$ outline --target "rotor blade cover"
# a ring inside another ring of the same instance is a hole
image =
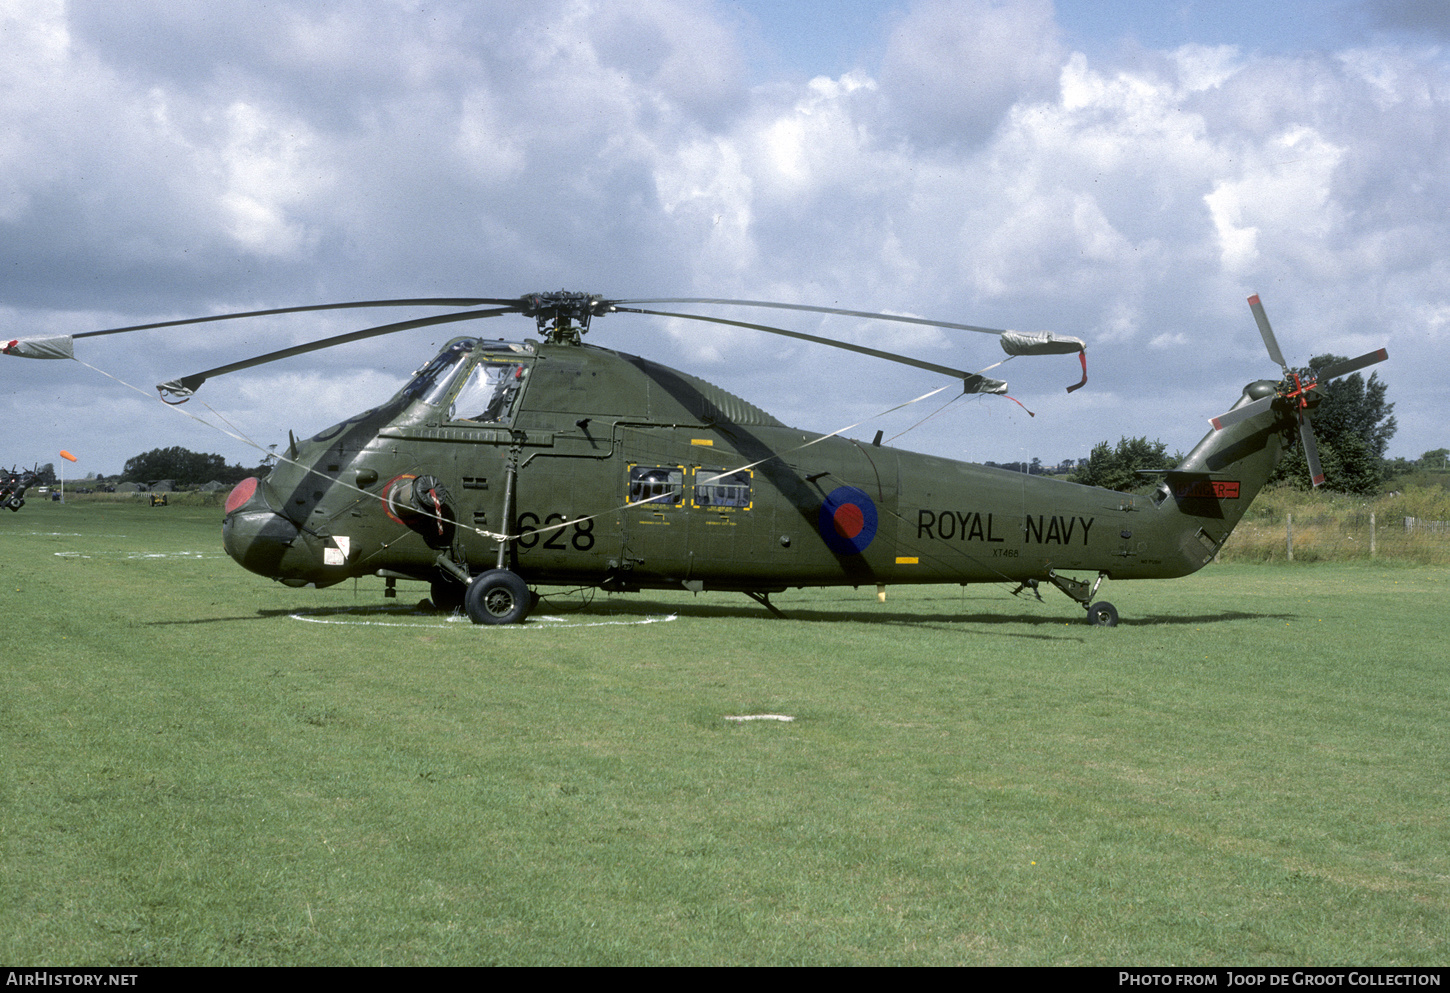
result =
[[[1009,385],[1004,381],[995,379],[976,374],[964,378],[964,393],[969,394],[977,393],[1006,395]]]
[[[1082,377],[1079,382],[1066,388],[1068,393],[1074,392],[1087,384],[1087,376],[1085,342],[1078,338],[1045,331],[1035,332],[1010,331],[1003,332],[999,338],[1003,350],[1011,356],[1025,355],[1078,354],[1082,367]]]
[[[1002,333],[1000,337],[1001,346],[1006,353],[1013,356],[1024,355],[1069,354],[1085,351],[1085,342],[1079,338],[1046,332],[1021,332],[1008,330]]]
[[[9,340],[0,349],[4,354],[27,358],[48,359],[74,359],[72,336],[63,335]]]

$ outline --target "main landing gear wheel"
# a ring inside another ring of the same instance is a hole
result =
[[[464,595],[464,607],[471,620],[478,624],[497,624],[520,623],[526,618],[533,604],[533,597],[523,579],[513,572],[501,569],[494,569],[480,575],[473,580]]]
[[[431,582],[430,599],[435,609],[451,613],[463,607],[466,589],[461,583],[451,578],[436,579]]]
[[[1087,612],[1089,623],[1094,626],[1115,627],[1118,623],[1118,614],[1113,604],[1103,601],[1090,605]]]

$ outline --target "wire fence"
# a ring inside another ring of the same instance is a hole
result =
[[[1369,510],[1360,512],[1308,513],[1286,513],[1277,519],[1241,522],[1219,552],[1218,561],[1262,562],[1285,561],[1306,562],[1380,559],[1438,565],[1450,564],[1450,521],[1382,514]]]

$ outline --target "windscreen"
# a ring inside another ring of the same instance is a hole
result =
[[[484,361],[473,367],[451,405],[448,419],[490,423],[510,423],[513,406],[526,376],[527,368],[523,363]]]
[[[414,374],[413,379],[403,388],[402,395],[411,399],[421,399],[427,403],[435,405],[442,401],[459,367],[466,362],[471,352],[478,343],[478,339],[466,338],[453,341],[425,366]]]

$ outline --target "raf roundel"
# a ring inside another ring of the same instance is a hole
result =
[[[819,511],[818,530],[828,547],[837,554],[852,555],[864,552],[876,535],[878,527],[878,514],[875,505],[865,492],[853,487],[843,486],[835,489],[827,496]]]

